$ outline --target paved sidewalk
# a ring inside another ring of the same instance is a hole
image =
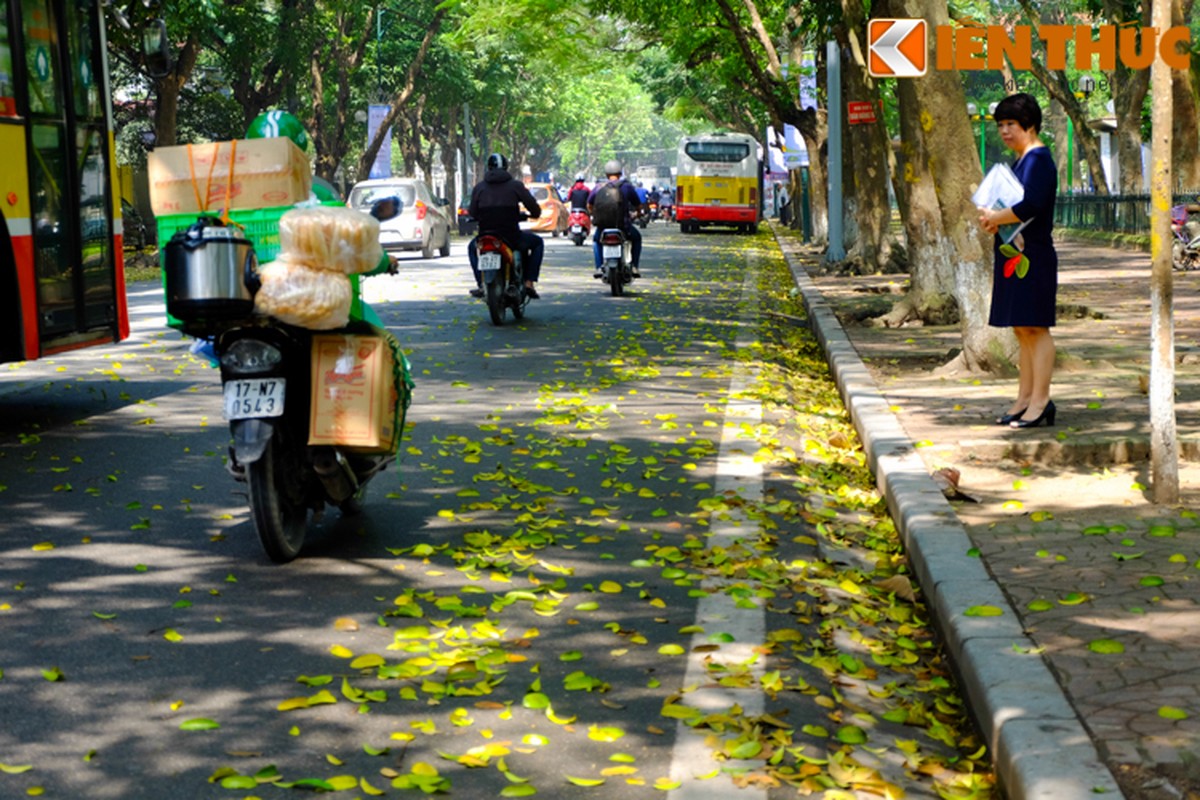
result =
[[[1176,274],[1177,418],[1182,498],[1177,508],[1150,503],[1148,400],[1142,387],[1149,370],[1149,257],[1142,253],[1060,242],[1059,357],[1052,392],[1060,412],[1056,427],[1014,431],[990,424],[1015,393],[1015,379],[937,373],[959,341],[957,326],[880,329],[855,321],[889,308],[906,276],[821,277],[820,254],[781,230],[778,237],[809,307],[811,319],[905,540],[924,593],[960,670],[970,702],[991,747],[1007,797],[1064,800],[1102,796],[1147,800],[1200,796],[1200,518],[1200,412],[1200,273]],[[947,502],[928,474],[945,466],[961,471],[960,491],[979,502]],[[1000,616],[968,616],[967,610],[982,605],[1001,610]]]

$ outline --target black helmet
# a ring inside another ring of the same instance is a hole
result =
[[[498,153],[491,153],[487,159],[487,169],[491,170],[495,169],[504,170],[508,170],[508,161],[504,156]]]
[[[621,163],[617,160],[613,159],[606,162],[604,168],[605,174],[608,176],[617,175],[621,175],[623,171]]]

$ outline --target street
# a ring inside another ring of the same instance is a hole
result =
[[[40,787],[47,797],[116,799],[280,796],[284,785],[398,797],[406,787],[465,797],[717,798],[740,785],[747,800],[835,790],[858,796],[938,797],[938,788],[987,790],[987,763],[903,570],[903,561],[839,400],[791,306],[771,237],[693,234],[656,222],[646,232],[641,278],[619,299],[592,276],[591,248],[548,236],[539,292],[523,321],[492,326],[484,301],[473,299],[463,240],[455,239],[451,257],[427,262],[402,253],[399,274],[368,279],[364,296],[406,348],[417,384],[397,464],[372,482],[362,516],[343,519],[330,508],[293,564],[270,564],[257,542],[242,486],[228,475],[219,376],[163,323],[162,289],[150,282],[129,287],[134,336],[121,344],[4,367],[0,377],[0,797],[20,796]]]

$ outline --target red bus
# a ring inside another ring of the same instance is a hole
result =
[[[120,341],[130,334],[124,279],[122,227],[117,186],[109,77],[101,0],[0,0],[0,153],[0,304],[0,363],[35,359],[68,350]]]

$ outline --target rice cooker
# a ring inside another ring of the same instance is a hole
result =
[[[167,310],[169,314],[186,323],[199,323],[238,319],[250,316],[254,307],[254,296],[261,284],[257,271],[257,259],[252,242],[246,238],[240,228],[226,225],[221,219],[201,216],[193,225],[173,235],[166,246],[164,263]]]

